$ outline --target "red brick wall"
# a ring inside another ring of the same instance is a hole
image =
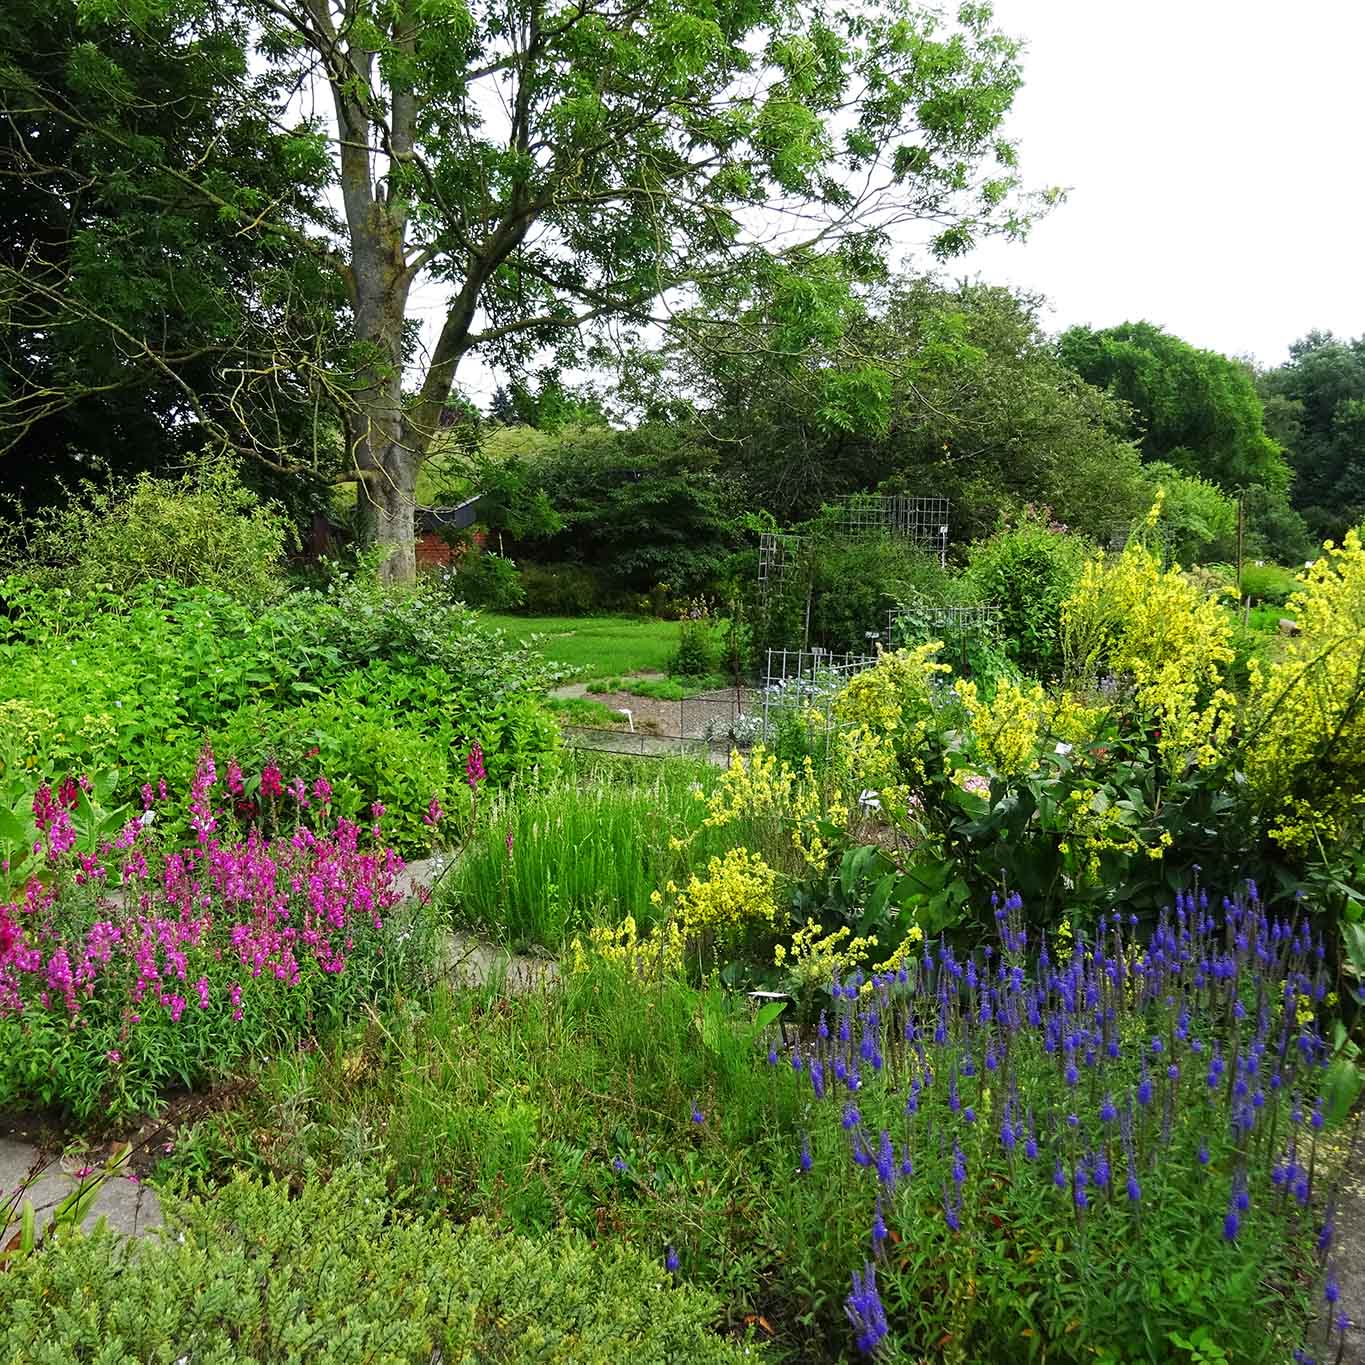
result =
[[[448,565],[452,560],[453,554],[451,546],[440,535],[429,533],[418,536],[416,543],[416,563],[419,570]]]
[[[416,562],[418,570],[435,568],[449,565],[459,558],[463,549],[453,548],[439,533],[425,533],[417,535],[416,544]],[[474,532],[472,539],[481,549],[486,545],[487,533],[481,530]]]

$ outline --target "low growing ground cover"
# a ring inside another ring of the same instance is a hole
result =
[[[717,1365],[744,1360],[749,1353],[712,1333],[715,1301],[695,1287],[667,1282],[648,1257],[615,1243],[595,1249],[581,1236],[554,1234],[533,1239],[409,1215],[377,1174],[350,1167],[305,1182],[296,1195],[288,1187],[235,1179],[202,1200],[166,1204],[169,1237],[155,1242],[119,1246],[111,1232],[57,1244],[38,1257],[21,1260],[6,1277],[6,1320],[0,1331],[6,1359],[16,1362],[194,1360],[226,1362],[335,1361],[532,1361],[558,1365],[616,1359],[627,1348],[650,1360],[685,1360]]]

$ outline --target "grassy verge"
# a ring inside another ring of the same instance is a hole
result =
[[[625,718],[617,711],[598,701],[588,698],[551,698],[547,704],[563,721],[571,725],[593,728],[613,728],[625,725]]]
[[[481,618],[488,625],[503,630],[508,636],[524,644],[537,635],[536,645],[548,659],[569,671],[573,679],[647,671],[666,672],[670,658],[678,646],[678,623],[643,617],[619,616],[565,617],[528,617],[489,613]]]
[[[723,675],[714,674],[697,677],[671,677],[663,679],[642,679],[619,676],[599,677],[588,680],[587,684],[589,691],[597,693],[625,692],[630,695],[666,701],[677,701],[706,692],[723,689],[730,685],[731,680]]]

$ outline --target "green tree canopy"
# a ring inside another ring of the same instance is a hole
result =
[[[876,275],[891,231],[910,221],[932,225],[934,251],[952,256],[989,231],[1022,232],[1033,206],[1018,191],[1014,149],[1000,129],[1020,81],[1017,44],[996,31],[988,4],[962,3],[953,20],[904,0],[850,9],[820,0],[630,0],[615,8],[574,0],[84,0],[82,15],[174,66],[210,49],[224,104],[215,115],[224,125],[260,128],[259,157],[293,164],[302,205],[277,201],[249,170],[226,176],[165,140],[137,138],[116,99],[71,109],[54,75],[6,92],[37,117],[63,117],[92,148],[91,173],[111,157],[121,184],[132,187],[133,231],[146,241],[156,199],[126,165],[154,167],[163,182],[207,204],[238,240],[311,265],[343,286],[357,347],[308,371],[308,396],[334,403],[345,442],[342,475],[358,482],[369,535],[389,547],[388,576],[412,576],[415,484],[462,360],[476,352],[513,371],[547,350],[571,360],[584,336],[711,311],[746,290],[771,300],[773,323],[764,344],[783,353],[837,340],[850,281]],[[419,279],[444,286],[449,300],[428,354],[414,355],[412,296]],[[110,90],[126,83],[125,62],[92,38]],[[331,190],[341,199],[340,220],[327,221]]]
[[[1295,475],[1293,502],[1319,537],[1340,540],[1346,529],[1365,520],[1365,337],[1345,342],[1326,332],[1313,332],[1291,345],[1289,363],[1261,375],[1260,386],[1268,410],[1280,424],[1279,437],[1288,448]]]
[[[517,477],[543,491],[560,525],[551,536],[536,527],[528,531],[538,537],[528,548],[539,559],[576,563],[600,570],[616,582],[643,592],[664,581],[677,593],[708,586],[721,562],[738,545],[736,489],[719,465],[718,452],[696,430],[674,424],[647,422],[623,432],[605,426],[564,428],[530,456],[505,455],[489,462],[508,471],[529,471]]]
[[[1200,350],[1150,323],[1136,321],[1099,331],[1084,327],[1071,328],[1058,341],[1058,353],[1085,381],[1108,391],[1132,407],[1135,430],[1144,459],[1165,462],[1187,474],[1208,480],[1229,491],[1255,484],[1282,491],[1288,487],[1289,469],[1279,445],[1265,432],[1263,408],[1251,373],[1245,365],[1215,352]]]
[[[990,534],[1002,514],[1048,502],[1057,518],[1099,537],[1126,525],[1146,496],[1137,451],[1123,433],[1127,415],[1120,405],[1060,363],[1038,324],[1039,300],[984,285],[948,286],[937,280],[905,276],[865,293],[838,347],[812,347],[781,365],[748,338],[761,335],[767,320],[740,314],[731,321],[728,345],[701,345],[692,335],[668,354],[638,357],[625,375],[624,391],[660,419],[696,421],[744,490],[747,503],[786,521],[802,521],[840,494],[877,489],[951,498],[954,541]]]
[[[297,231],[326,226],[321,177],[301,164],[258,109],[243,105],[235,92],[247,73],[245,21],[192,31],[170,16],[144,10],[137,25],[112,13],[101,19],[73,0],[10,0],[0,10],[0,350],[0,480],[30,508],[54,497],[58,480],[73,481],[104,465],[112,471],[163,470],[184,463],[213,426],[259,451],[309,451],[321,436],[304,373],[320,352],[345,343],[342,282],[278,235],[251,235],[202,188],[216,186]],[[274,492],[298,495],[297,479],[268,481]]]

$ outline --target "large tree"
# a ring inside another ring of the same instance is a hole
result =
[[[1365,337],[1347,341],[1323,332],[1314,332],[1292,344],[1288,363],[1259,377],[1268,414],[1272,414],[1295,471],[1293,501],[1318,536],[1340,539],[1348,527],[1365,522]]]
[[[1291,476],[1281,448],[1265,431],[1263,408],[1249,367],[1231,358],[1197,348],[1148,322],[1129,323],[1098,331],[1079,326],[1064,333],[1058,342],[1061,358],[1091,384],[1108,390],[1131,406],[1136,420],[1136,433],[1144,459],[1168,463],[1184,473],[1209,480],[1228,491],[1255,485],[1284,492]]]
[[[838,495],[875,489],[949,497],[954,541],[990,533],[1000,516],[1030,502],[1049,505],[1064,521],[1100,536],[1125,525],[1141,503],[1143,483],[1137,453],[1125,434],[1126,410],[1060,363],[1037,321],[1041,301],[999,288],[900,275],[866,294],[857,317],[849,321],[833,347],[814,346],[780,365],[762,350],[761,338],[772,320],[749,313],[731,320],[731,345],[699,344],[690,336],[662,355],[641,358],[626,374],[625,393],[637,388],[639,405],[656,418],[697,423],[745,490],[750,506],[768,510],[783,521],[802,521]],[[680,408],[679,394],[689,395],[692,405]]]
[[[550,347],[567,360],[591,329],[675,321],[748,289],[772,298],[780,326],[764,344],[799,350],[826,315],[811,298],[874,273],[898,224],[929,224],[940,254],[964,250],[983,232],[1021,230],[1030,207],[1017,192],[1014,149],[999,132],[1019,82],[1016,44],[993,30],[988,4],[963,3],[953,23],[903,0],[849,9],[809,0],[140,0],[86,0],[86,15],[133,24],[172,55],[247,24],[261,61],[223,63],[238,108],[262,119],[308,181],[328,168],[341,211],[336,233],[282,214],[244,184],[172,167],[175,183],[204,196],[243,237],[305,255],[344,282],[357,348],[310,385],[336,405],[346,450],[339,476],[358,482],[369,534],[390,549],[385,574],[398,580],[412,576],[414,486],[462,361],[476,351],[511,367]],[[428,353],[413,363],[413,291],[419,281],[440,287],[448,301]],[[39,89],[85,136],[128,147],[122,127]],[[225,422],[222,439],[245,439]]]
[[[12,0],[0,9],[0,450],[0,485],[29,507],[60,495],[62,484],[102,466],[114,473],[165,469],[184,462],[215,427],[263,451],[306,443],[314,422],[305,365],[344,342],[345,318],[339,280],[284,240],[253,237],[203,187],[226,187],[297,230],[325,230],[329,214],[317,204],[324,178],[308,174],[259,113],[237,99],[237,85],[246,74],[245,25],[189,34],[147,15],[139,29],[113,18],[83,21],[77,0]],[[297,485],[275,479],[272,492]]]

